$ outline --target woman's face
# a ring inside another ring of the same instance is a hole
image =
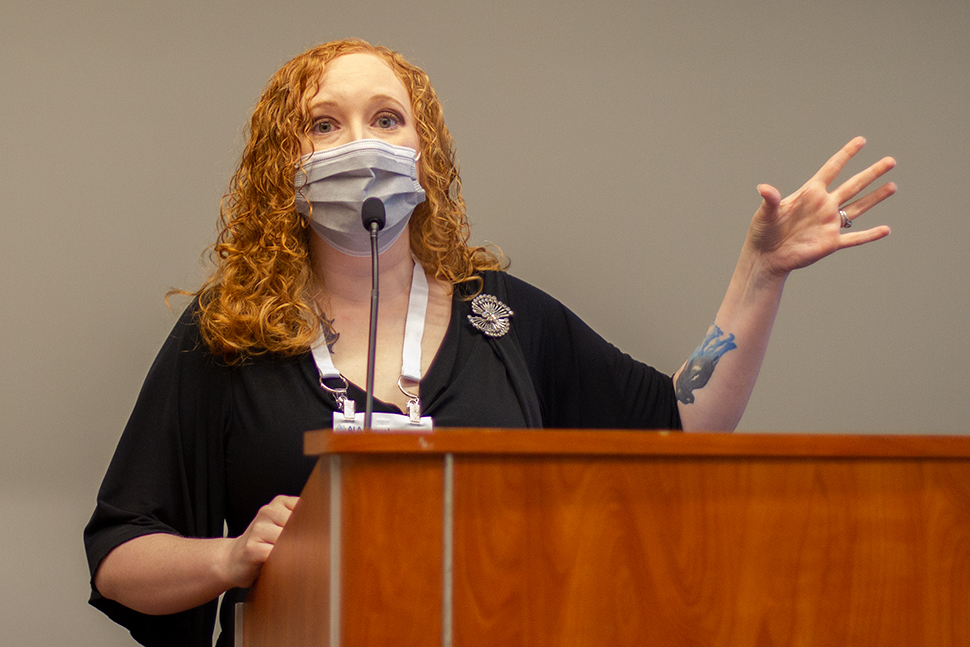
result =
[[[363,139],[378,139],[392,144],[420,150],[420,142],[411,108],[410,98],[404,85],[386,62],[376,55],[361,52],[339,56],[328,63],[320,80],[319,90],[309,103],[311,125],[307,138],[303,143],[303,155]]]

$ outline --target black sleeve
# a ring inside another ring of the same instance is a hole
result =
[[[577,316],[549,295],[509,275],[505,275],[510,308],[514,311],[512,326],[525,356],[540,403],[544,426],[552,428],[681,429],[681,423],[672,378],[620,351],[596,333]]]
[[[141,535],[165,533],[189,537],[222,537],[225,506],[225,471],[222,446],[231,404],[230,370],[203,349],[193,319],[195,309],[190,307],[181,317],[153,363],[99,491],[96,509],[83,534],[91,577],[91,604],[128,628],[135,639],[145,645],[211,645],[216,602],[186,612],[165,616],[147,616],[102,597],[95,587],[93,577],[102,559],[116,546]]]

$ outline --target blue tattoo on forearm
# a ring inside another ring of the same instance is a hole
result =
[[[721,356],[737,347],[734,342],[735,334],[726,334],[715,324],[702,343],[689,358],[678,378],[675,387],[675,393],[678,400],[686,405],[694,402],[693,390],[702,388],[708,383]]]

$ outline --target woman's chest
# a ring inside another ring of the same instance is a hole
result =
[[[445,339],[452,317],[452,297],[441,290],[432,290],[422,317],[416,318],[407,301],[401,301],[379,308],[375,349],[374,384],[374,397],[405,411],[408,400],[419,393],[419,385],[413,378],[423,378],[429,371]],[[334,366],[344,378],[363,389],[367,385],[370,318],[369,309],[359,308],[336,310],[332,319],[334,332],[328,344],[330,358]]]

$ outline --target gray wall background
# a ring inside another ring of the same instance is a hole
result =
[[[887,153],[897,157],[899,194],[863,221],[892,225],[894,234],[882,242],[836,255],[790,278],[762,376],[741,427],[745,431],[948,434],[970,432],[967,324],[970,320],[967,185],[970,156],[970,6],[963,0],[642,1],[341,3],[286,1],[138,3],[121,1],[24,3],[0,3],[0,190],[3,228],[0,387],[0,624],[6,645],[127,645],[127,634],[86,606],[87,577],[80,537],[104,471],[152,358],[178,315],[162,302],[168,287],[195,288],[206,273],[201,254],[214,237],[218,204],[241,147],[243,126],[264,82],[282,63],[314,43],[354,34],[399,50],[432,75],[457,142],[475,242],[496,242],[512,260],[512,272],[562,299],[617,346],[671,373],[700,341],[720,302],[751,215],[760,203],[754,186],[767,181],[789,194],[854,134],[865,134],[870,144],[848,171],[857,171]]]

